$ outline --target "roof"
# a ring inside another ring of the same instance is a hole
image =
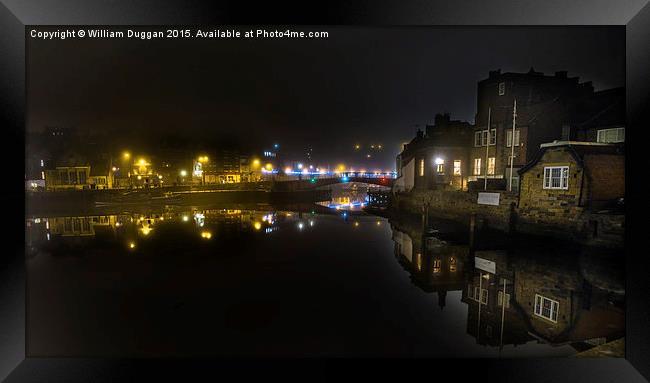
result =
[[[624,148],[622,144],[608,144],[592,142],[568,141],[555,141],[550,143],[541,144],[539,149],[534,158],[519,170],[518,173],[522,174],[537,164],[544,154],[549,148],[565,148],[582,167],[583,161],[585,155],[623,155],[623,150]]]

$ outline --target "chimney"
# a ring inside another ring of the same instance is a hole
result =
[[[496,69],[498,70],[490,71],[489,72],[489,78],[493,78],[499,76],[501,73],[501,69]]]

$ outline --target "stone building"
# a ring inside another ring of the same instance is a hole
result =
[[[520,169],[521,185],[519,201],[519,214],[547,222],[556,222],[562,219],[577,219],[584,209],[592,210],[615,206],[616,202],[625,195],[625,163],[622,145],[569,141],[561,141],[542,144],[536,158]]]
[[[414,139],[404,146],[403,150],[398,157],[398,177],[396,181],[397,188],[407,191],[412,189],[421,190],[441,189],[446,190],[465,190],[468,173],[468,149],[471,141],[473,128],[470,123],[458,120],[451,120],[449,114],[436,114],[434,125],[427,125],[425,131],[419,131]]]

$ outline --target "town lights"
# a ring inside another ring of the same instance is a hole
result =
[[[117,171],[119,169],[117,167],[113,166],[112,169],[113,172]]]
[[[260,166],[260,162],[259,159],[254,159],[256,160],[253,160],[252,164],[254,167],[258,167]]]
[[[286,167],[285,170],[285,174],[290,174],[292,171],[291,167]]]
[[[134,242],[130,242],[129,245],[128,245],[130,249],[134,249],[136,246]]]
[[[255,230],[260,230],[262,226],[260,222],[255,222],[254,225]]]
[[[183,177],[187,176],[187,171],[185,170],[181,170],[180,172],[180,176]]]
[[[208,156],[201,156],[198,158],[198,162],[203,163],[207,163],[209,160]]]
[[[271,163],[267,163],[265,166],[265,169],[268,171],[272,171],[273,169],[273,165]]]
[[[204,231],[201,233],[201,237],[205,239],[209,239],[213,236],[212,235],[211,233],[207,231]]]
[[[128,152],[123,152],[123,158],[128,160],[130,157],[130,153]]]
[[[444,164],[444,160],[443,159],[438,157],[438,158],[435,159],[435,164],[438,165]]]
[[[303,168],[303,164],[302,163],[298,163],[297,166],[298,169],[302,169]]]

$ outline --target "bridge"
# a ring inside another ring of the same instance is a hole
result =
[[[295,176],[279,176],[271,179],[271,189],[274,191],[286,191],[307,190],[330,185],[336,184],[357,182],[387,187],[392,187],[395,177],[395,173],[373,173],[351,172],[346,172],[342,173],[329,174],[315,173],[303,173],[299,174],[297,180]]]

